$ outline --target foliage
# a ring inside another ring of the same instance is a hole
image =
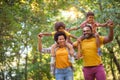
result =
[[[12,80],[30,80],[28,79],[35,80],[52,80],[53,78],[49,73],[49,65],[50,55],[43,55],[37,51],[37,35],[41,32],[50,32],[54,31],[54,23],[57,21],[63,21],[66,25],[67,29],[75,26],[79,26],[81,22],[85,20],[85,13],[88,11],[92,11],[95,13],[96,21],[103,23],[109,19],[113,20],[115,25],[114,32],[114,40],[110,43],[102,48],[103,55],[102,59],[107,73],[107,79],[113,80],[117,80],[120,79],[120,55],[119,57],[120,49],[120,32],[119,34],[120,28],[120,1],[118,0],[66,0],[1,0],[0,3],[0,56],[0,79],[3,80],[7,79]],[[81,71],[82,65],[82,61],[80,60],[81,61],[76,61],[76,65],[77,69],[74,75],[75,75],[75,80],[82,80],[83,78],[82,69]],[[50,47],[54,42],[52,37],[46,37],[44,36],[42,40],[43,42],[43,47]],[[101,35],[107,35],[108,33],[108,29],[106,28],[99,28],[98,32],[99,31]],[[71,33],[77,36],[78,37],[82,34],[81,30],[77,30],[79,31],[72,31]]]

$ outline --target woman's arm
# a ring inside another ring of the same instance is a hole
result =
[[[38,36],[38,51],[44,53],[50,53],[51,52],[51,48],[42,48],[42,38],[41,40],[42,36],[43,35],[39,35],[42,33],[38,34],[37,38]]]
[[[42,42],[41,37],[43,37],[39,35],[37,36],[38,38],[38,49],[41,53],[42,49]]]

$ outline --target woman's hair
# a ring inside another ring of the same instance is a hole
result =
[[[92,12],[88,12],[87,11],[86,18],[90,16],[94,16],[94,13]]]
[[[54,27],[57,32],[61,26],[64,30],[65,28],[65,24],[62,22],[56,22]]]
[[[54,36],[54,39],[57,43],[58,39],[59,36],[64,36],[64,37],[66,41],[66,37],[67,38],[65,33],[60,31],[59,31],[57,32],[56,32]]]

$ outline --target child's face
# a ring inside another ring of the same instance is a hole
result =
[[[64,29],[65,28],[61,27],[57,30],[60,31],[64,31]]]
[[[94,16],[88,16],[87,19],[88,23],[92,23],[94,20]]]

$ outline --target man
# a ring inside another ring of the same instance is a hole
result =
[[[92,27],[90,25],[86,25],[83,29],[83,35],[85,39],[83,40],[79,40],[76,44],[76,42],[72,45],[77,46],[79,41],[80,41],[81,51],[77,51],[79,52],[78,55],[82,53],[83,59],[83,67],[84,65],[83,69],[83,72],[85,80],[96,80],[94,79],[99,80],[106,80],[106,77],[104,68],[102,63],[101,56],[98,55],[97,52],[96,40],[92,31]],[[109,32],[108,36],[103,36],[105,37],[101,36],[99,37],[100,39],[100,45],[108,43],[112,41],[113,39],[113,23],[112,21],[108,23],[109,28]]]

